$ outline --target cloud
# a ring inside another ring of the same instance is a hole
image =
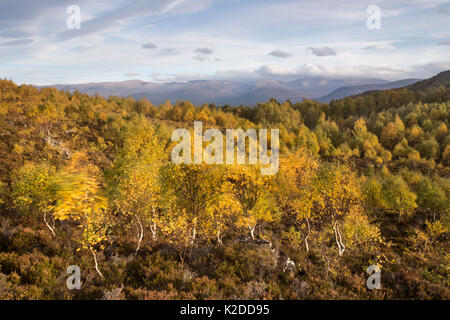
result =
[[[393,44],[389,43],[378,43],[376,44],[367,46],[362,49],[364,51],[378,51],[387,50],[391,50],[396,48]]]
[[[142,48],[147,49],[155,49],[158,47],[153,43],[145,43],[147,44],[143,44],[142,47]]]
[[[264,77],[281,76],[287,76],[294,75],[298,72],[295,69],[297,68],[280,66],[278,65],[265,64],[261,66],[254,72],[257,74]]]
[[[198,48],[193,51],[194,53],[206,55],[211,55],[213,52],[214,51],[210,48],[206,47],[204,48]]]
[[[137,73],[136,73],[125,73],[123,74],[127,77],[136,77],[141,75]]]
[[[212,53],[213,55],[213,49],[206,47],[202,48],[198,48],[193,51],[196,55],[192,58],[195,60],[203,62],[208,61],[209,61],[209,57]]]
[[[270,51],[269,55],[279,58],[286,58],[291,57],[291,54],[288,53],[284,51],[280,50],[275,50],[271,52]]]
[[[99,46],[85,45],[80,45],[82,46],[77,46],[72,48],[73,51],[78,52],[88,52],[99,48]]]
[[[26,0],[20,0],[10,1],[1,1],[0,6],[0,28],[3,36],[4,32],[8,33],[19,33],[30,34],[25,30],[23,30],[25,25],[29,24],[31,22],[35,22],[40,17],[49,13],[49,8],[52,8],[65,5],[64,0],[44,0],[40,1]]]
[[[411,66],[410,69],[410,73],[411,77],[418,78],[427,78],[435,75],[443,71],[450,70],[450,63],[448,62],[432,62],[434,63],[430,63],[424,64]]]
[[[32,39],[17,39],[19,40],[14,40],[2,43],[0,43],[0,46],[21,46],[30,44],[34,42],[34,40]]]
[[[325,56],[336,56],[336,53],[332,48],[328,47],[321,47],[323,48],[317,47],[309,47],[308,50],[311,50],[313,54],[320,57]]]
[[[197,11],[202,10],[208,7],[206,4],[202,5],[197,4],[197,6],[187,4],[188,0],[136,0],[125,6],[108,11],[97,17],[82,22],[80,29],[70,30],[66,30],[57,34],[57,39],[61,41],[69,40],[76,37],[89,35],[108,30],[114,27],[124,25],[126,21],[132,18],[160,15],[166,13],[180,14],[196,12]],[[203,3],[206,1],[196,1]]]
[[[318,20],[330,20],[342,22],[349,21],[349,22],[364,21],[367,19],[366,9],[371,2],[367,1],[340,1],[338,6],[335,5],[336,0],[304,0],[300,1],[273,1],[274,3],[256,9],[252,17],[258,19],[262,17],[270,17],[271,22],[281,22],[292,21],[304,23],[307,21]],[[383,18],[397,16],[403,12],[399,9],[405,5],[396,3],[400,8],[386,8],[386,4],[382,10],[383,14]],[[405,3],[412,1],[406,0]]]
[[[172,48],[164,48],[166,49],[161,49],[160,53],[163,55],[174,55],[178,54],[178,51],[176,49]]]
[[[197,55],[193,57],[193,59],[201,62],[204,62],[209,60],[208,58],[202,55]]]
[[[438,45],[446,45],[446,46],[450,45],[450,40],[448,41],[443,41],[438,43]]]
[[[214,1],[212,0],[188,0],[190,1],[186,1],[182,2],[171,10],[171,13],[176,14],[188,14],[204,10],[211,6],[212,5]]]
[[[450,14],[450,10],[446,9],[448,8],[441,7],[437,9],[437,13],[440,14],[448,15]]]
[[[365,27],[367,2],[343,1],[337,8],[333,0],[308,0],[226,1],[226,5],[213,6],[204,13],[190,16],[178,16],[198,12],[219,1],[198,0],[0,0],[0,71],[12,75],[17,82],[37,83],[73,82],[77,79],[127,81],[123,73],[137,71],[143,74],[154,72],[173,77],[180,75],[197,78],[217,77],[263,79],[300,77],[304,74],[331,75],[362,75],[400,79],[411,71],[408,65],[449,61],[448,44],[450,37],[445,27],[449,1],[439,0],[401,0],[393,2],[382,0],[383,34],[370,32]],[[81,9],[81,30],[66,30],[67,9],[68,4],[78,4]],[[410,21],[418,21],[409,27],[410,34],[418,34],[417,39],[409,39],[404,30]],[[425,78],[428,72],[421,68],[419,78]],[[327,58],[327,46],[335,57]],[[396,16],[393,11],[400,12],[399,19],[388,18]],[[441,7],[445,7],[441,16],[436,12]],[[431,5],[431,10],[420,10]]]
[[[138,0],[140,1],[135,1],[126,6],[111,10],[98,17],[96,17],[86,21],[82,21],[81,28],[73,30],[65,30],[57,35],[57,39],[61,41],[69,40],[76,37],[83,36],[103,31],[115,26],[119,25],[128,19],[135,16],[140,16],[144,14],[149,15],[154,15],[166,11],[169,6],[173,5],[177,1],[154,0],[156,1],[144,0]]]
[[[22,31],[18,30],[5,30],[0,33],[1,37],[6,38],[24,38],[34,35],[29,32]]]
[[[328,80],[334,79],[351,78],[366,78],[370,77],[388,80],[397,80],[409,78],[427,78],[446,70],[450,70],[450,63],[445,62],[440,63],[418,64],[405,67],[373,66],[360,64],[356,65],[344,65],[334,66],[319,64],[307,64],[291,67],[287,67],[274,64],[265,64],[256,69],[246,70],[231,69],[218,71],[212,74],[190,74],[180,73],[162,76],[158,79],[162,81],[217,80],[242,81],[276,80],[281,81],[287,81],[312,77],[319,77],[323,79],[319,85],[326,85]],[[301,84],[304,86],[310,85],[307,80]]]
[[[100,13],[112,8],[111,4],[109,4],[104,0],[93,1],[87,0],[41,0],[37,1],[31,0],[2,0],[0,3],[0,33],[2,37],[13,38],[29,38],[38,36],[41,41],[53,37],[60,32],[66,30],[66,22],[68,15],[66,11],[69,5],[75,4],[81,7],[81,15],[82,21],[86,21],[90,19],[93,12]]]

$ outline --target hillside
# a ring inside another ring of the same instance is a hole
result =
[[[339,88],[328,94],[317,99],[319,101],[324,102],[328,102],[334,99],[341,99],[346,97],[355,95],[363,93],[369,91],[381,90],[394,89],[404,87],[417,82],[421,79],[406,79],[404,80],[395,81],[384,84],[375,84],[352,86],[348,86]]]
[[[420,81],[412,85],[408,86],[409,89],[414,90],[425,90],[432,87],[436,88],[441,86],[444,87],[449,88],[450,86],[450,70],[448,70],[440,73],[433,77],[432,78]]]
[[[346,97],[342,99],[331,100],[329,104],[331,109],[341,115],[347,116],[355,112],[361,115],[368,115],[373,112],[378,112],[392,108],[397,108],[413,103],[431,103],[435,102],[442,103],[446,102],[450,100],[450,71],[445,71],[429,79],[420,81],[405,87],[394,89],[369,91],[356,95]]]
[[[363,93],[355,95],[350,96],[350,98],[356,99],[360,97],[363,97],[379,95],[381,93],[389,93],[394,92],[398,93],[405,92],[411,92],[417,95],[430,93],[434,90],[442,89],[447,92],[450,87],[450,70],[440,73],[428,79],[422,80],[406,86],[399,88],[392,88],[392,90],[379,90],[367,91]],[[446,100],[445,96],[443,99]]]

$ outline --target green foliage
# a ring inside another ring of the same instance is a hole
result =
[[[412,213],[417,206],[416,201],[417,195],[411,191],[409,187],[402,177],[390,174],[388,171],[379,175],[368,179],[365,185],[365,192],[368,200],[368,204],[374,208],[378,208],[384,210],[396,213],[400,215],[407,215]]]
[[[421,181],[417,184],[416,188],[417,196],[417,203],[419,207],[423,209],[438,215],[443,213],[449,210],[450,205],[450,201],[449,197],[437,182],[432,181],[429,177],[423,177]]]
[[[38,209],[42,210],[46,203],[47,198],[46,189],[52,177],[55,173],[55,169],[47,164],[36,164],[29,162],[19,169],[14,171],[11,176],[12,182],[12,197],[14,198],[14,202],[17,207],[28,212]]]
[[[139,119],[124,129],[123,147],[115,161],[113,168],[108,174],[108,191],[113,209],[122,215],[132,217],[136,228],[139,230],[136,253],[139,249],[144,234],[144,230],[147,225],[151,228],[153,235],[153,239],[157,240],[157,229],[161,222],[160,216],[162,211],[161,204],[162,189],[161,170],[165,154],[161,138],[157,134],[152,126],[144,119]]]
[[[165,200],[167,208],[171,214],[175,216],[174,223],[170,229],[187,227],[191,235],[183,235],[191,244],[196,240],[198,232],[201,236],[207,228],[208,218],[208,213],[211,209],[213,205],[219,198],[222,186],[223,176],[223,171],[216,166],[204,164],[194,165],[174,165],[171,163],[164,168],[163,179],[165,194]]]

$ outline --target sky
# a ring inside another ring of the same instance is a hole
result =
[[[140,80],[158,82],[201,80],[259,80],[263,79],[290,80],[307,77],[341,78],[350,77],[379,78],[389,80],[430,77],[441,71],[450,70],[450,1],[442,0],[340,0],[103,0],[0,0],[0,76],[21,83],[40,85],[113,81]]]

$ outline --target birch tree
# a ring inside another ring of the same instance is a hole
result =
[[[326,164],[320,167],[316,177],[313,181],[316,194],[314,204],[316,209],[321,216],[331,222],[331,226],[333,231],[338,250],[339,256],[342,256],[345,250],[345,245],[343,242],[340,226],[349,214],[355,210],[361,210],[361,204],[363,199],[361,187],[357,175],[347,165],[331,164]]]
[[[258,223],[273,221],[275,217],[276,207],[273,199],[270,194],[271,190],[271,181],[272,177],[260,175],[259,166],[243,165],[237,165],[230,169],[227,178],[228,189],[240,206],[241,213],[238,218],[239,224],[244,226],[249,230],[250,236],[253,240],[256,239],[255,232]]]
[[[306,251],[309,251],[309,238],[311,234],[311,225],[312,221],[316,216],[313,207],[316,194],[312,187],[312,183],[318,168],[318,161],[302,151],[284,158],[281,162],[280,172],[277,183],[277,199],[282,210],[292,217],[296,227],[303,228],[304,240]]]
[[[18,170],[13,172],[12,177],[12,196],[14,200],[14,205],[21,210],[25,211],[29,214],[42,214],[42,219],[46,226],[50,231],[53,237],[56,236],[53,220],[50,213],[44,210],[47,204],[48,198],[47,200],[46,189],[50,180],[55,173],[55,169],[49,165],[44,163],[40,164],[36,164],[29,162]]]
[[[79,244],[79,250],[84,249],[89,250],[93,256],[96,270],[99,275],[103,277],[98,265],[97,252],[104,249],[103,243],[108,239],[108,231],[111,227],[108,223],[107,212],[107,201],[105,197],[101,195],[98,181],[93,177],[85,173],[73,172],[63,170],[57,173],[51,180],[47,188],[49,204],[46,208],[47,212],[51,212],[56,220],[74,222],[78,227],[80,232],[76,234],[76,240]]]
[[[165,168],[164,175],[165,190],[167,201],[172,203],[173,210],[179,214],[186,215],[186,219],[190,232],[190,245],[194,244],[199,231],[204,230],[208,211],[215,202],[221,193],[223,177],[223,173],[218,166],[208,165],[204,164],[189,164],[191,165],[182,164],[178,165],[170,164]]]
[[[124,137],[124,145],[118,157],[115,162],[114,167],[110,174],[109,193],[112,198],[114,208],[121,214],[130,217],[137,232],[137,243],[135,251],[135,256],[139,252],[145,232],[148,226],[152,234],[152,240],[157,242],[161,211],[160,208],[161,188],[160,171],[164,158],[164,145],[152,126],[144,120],[127,128]]]

